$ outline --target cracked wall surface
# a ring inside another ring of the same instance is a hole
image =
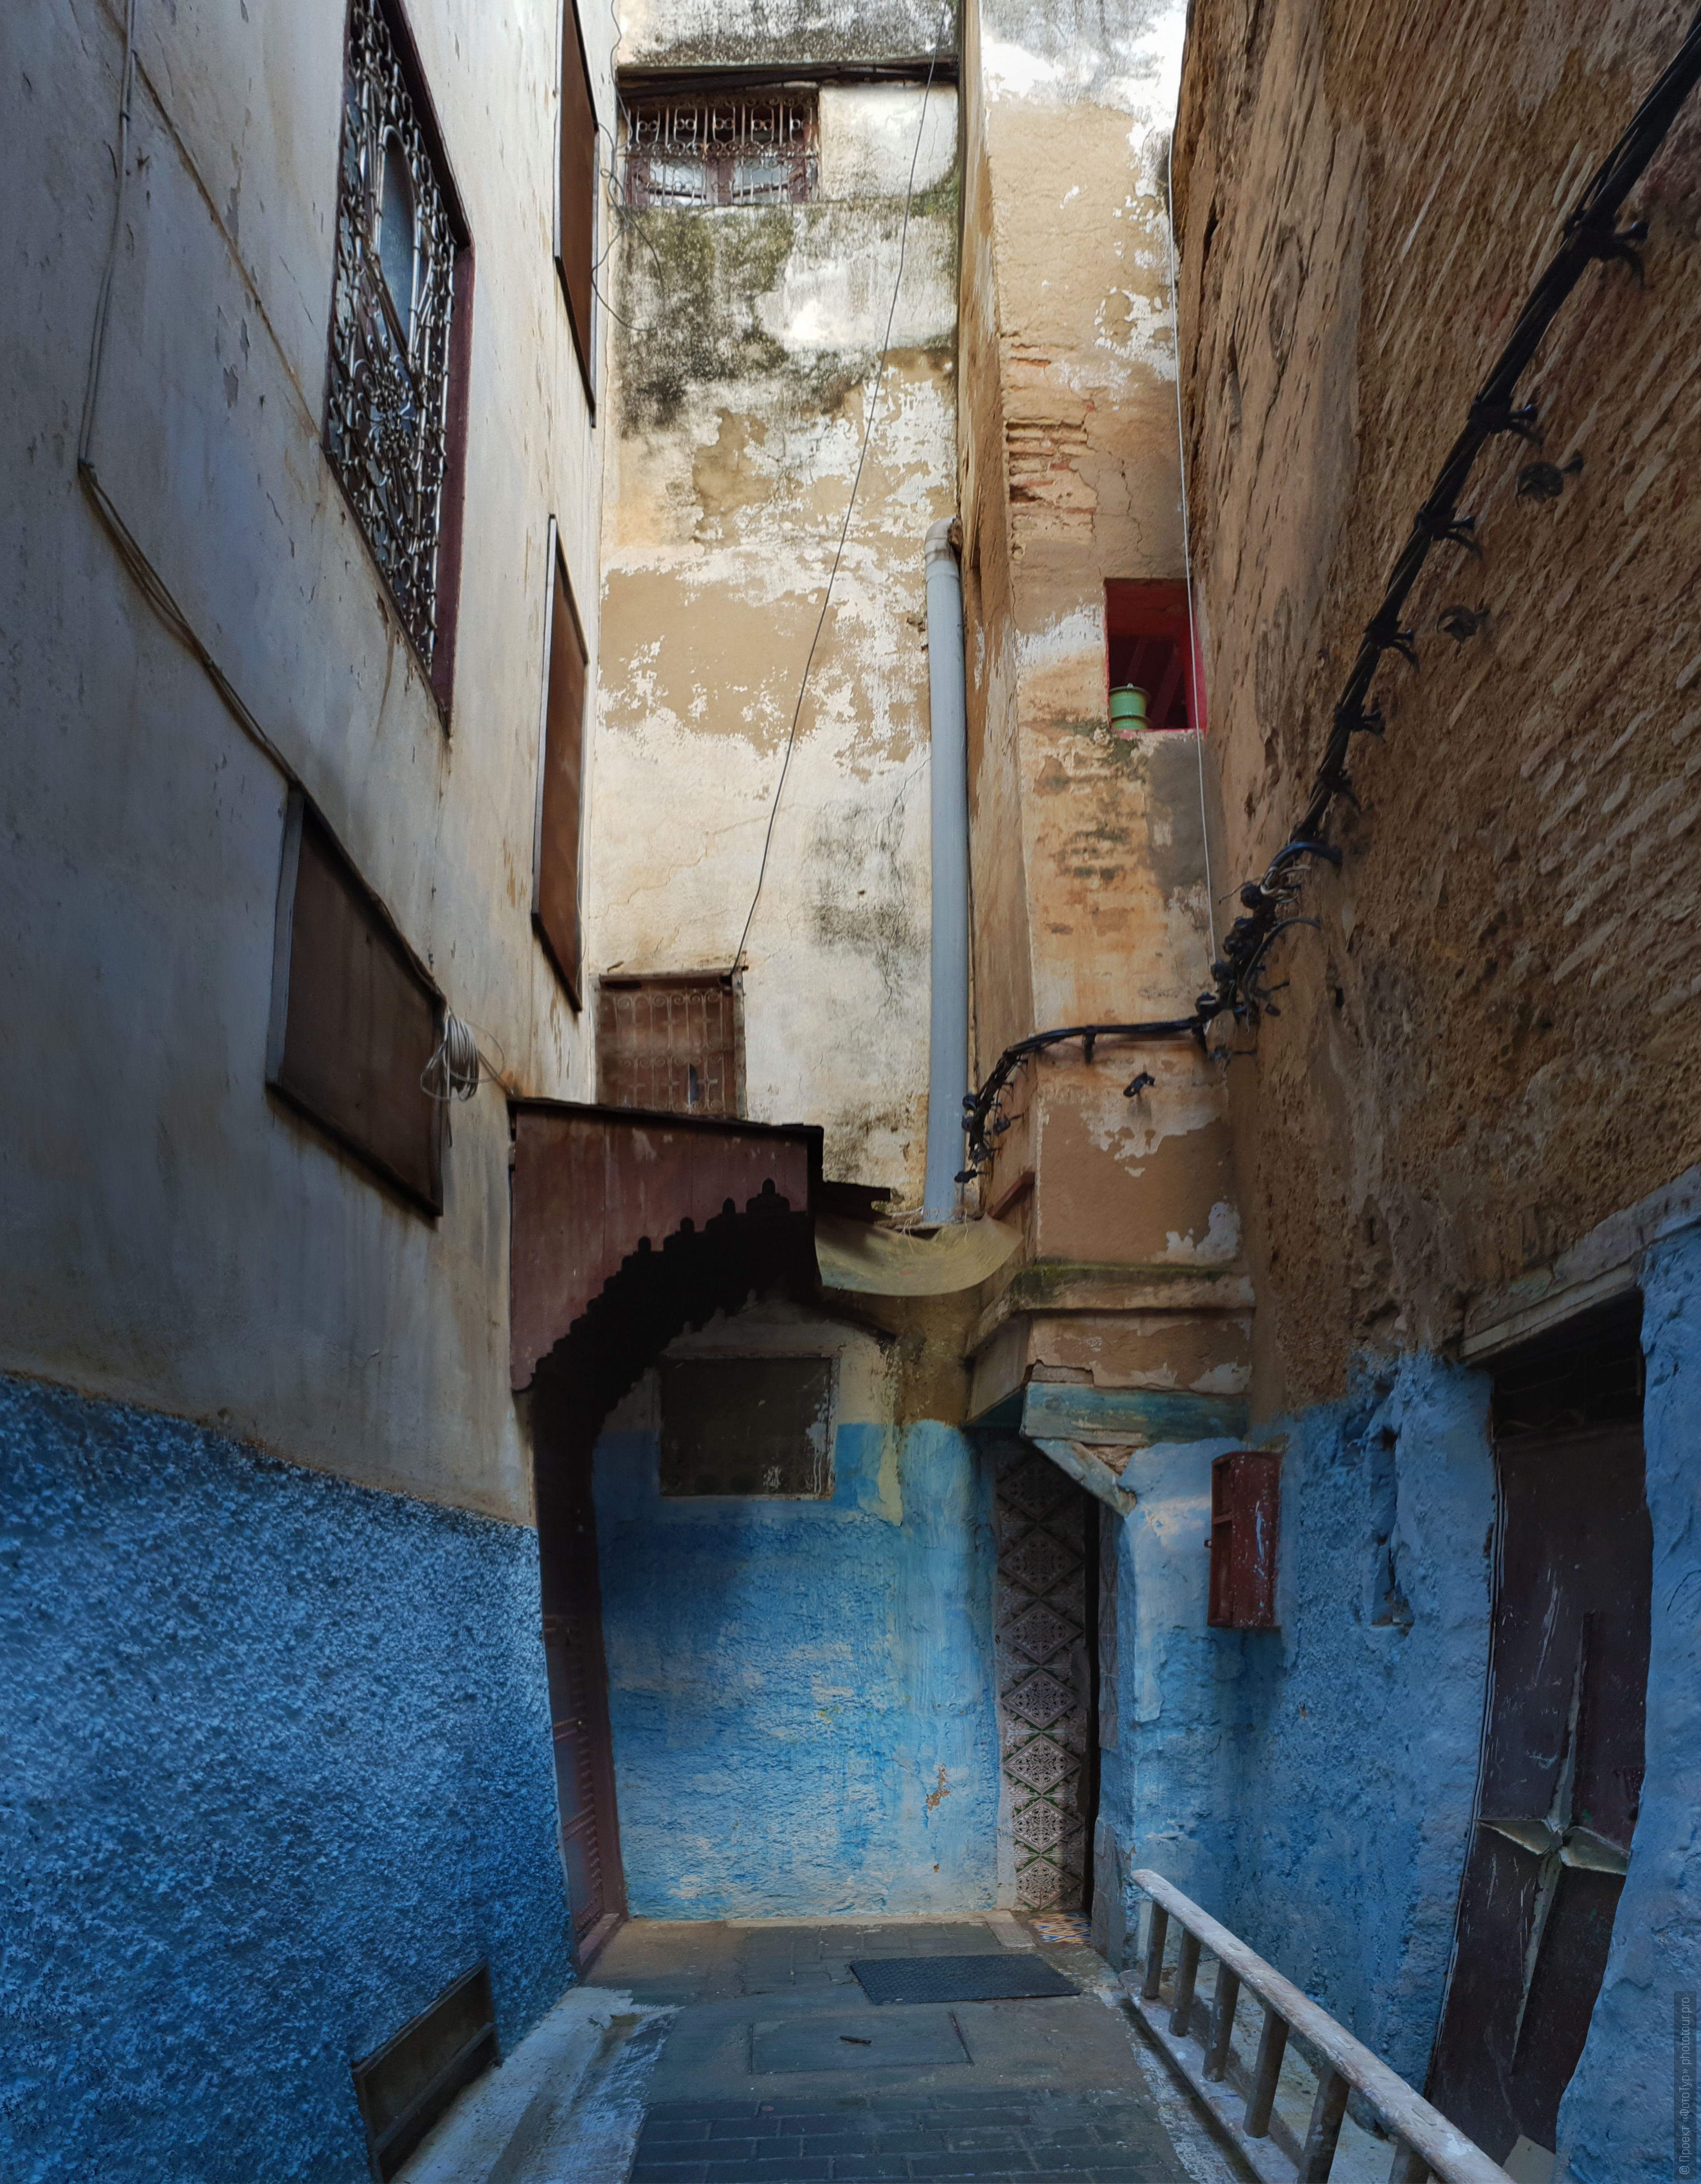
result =
[[[1463,500],[1481,553],[1435,550],[1407,605],[1421,671],[1389,657],[1375,679],[1386,739],[1358,738],[1351,757],[1358,808],[1336,809],[1343,867],[1311,878],[1303,908],[1323,924],[1284,944],[1282,1012],[1234,1070],[1239,1166],[1262,1294],[1258,1400],[1274,1407],[1338,1392],[1353,1351],[1455,1342],[1495,1296],[1691,1164],[1701,1117],[1692,936],[1701,715],[1700,530],[1688,482],[1701,431],[1701,115],[1693,98],[1628,208],[1649,221],[1645,283],[1620,265],[1589,270],[1520,388],[1540,400],[1542,444],[1491,442]],[[1184,363],[1196,580],[1213,716],[1213,857],[1224,888],[1262,870],[1302,811],[1347,670],[1409,523],[1571,203],[1687,27],[1682,7],[1582,8],[1558,0],[1469,6],[1432,41],[1425,25],[1370,8],[1269,10],[1212,0],[1196,11],[1177,137]],[[1537,458],[1560,470],[1558,499],[1520,496],[1520,474]],[[1454,605],[1481,621],[1463,642],[1438,627]]]
[[[1166,168],[1184,24],[1180,8],[1143,4],[1110,29],[1097,17],[989,0],[966,20],[964,220],[959,486],[963,520],[973,884],[976,1071],[984,1078],[1007,1044],[1051,1026],[1185,1017],[1207,976],[1211,956],[1197,737],[1191,733],[1113,732],[1108,718],[1106,584],[1116,581],[1176,581],[1184,576]],[[995,1402],[1023,1377],[1107,1388],[1237,1394],[1246,1377],[1246,1310],[1194,1319],[1130,1300],[1129,1269],[1170,1270],[1208,1237],[1213,1263],[1236,1264],[1239,1228],[1221,1068],[1190,1044],[1102,1042],[1092,1054],[1074,1043],[1021,1065],[1007,1097],[981,1201],[1023,1225],[1025,1257],[1083,1269],[1070,1312],[1011,1315],[977,1362],[974,1407]],[[1103,1292],[1094,1312],[1084,1271],[1096,1266]],[[1142,1071],[1153,1081],[1135,1100],[1124,1089]]]
[[[955,424],[956,92],[945,83],[824,84],[819,92],[820,191],[808,203],[754,208],[653,208],[625,214],[611,268],[615,310],[594,778],[587,856],[590,961],[597,972],[723,968],[733,963],[773,831],[744,959],[747,1103],[754,1117],[823,1123],[828,1174],[885,1186],[902,1204],[918,1201],[924,1157],[929,972],[929,734],[923,543],[929,525],[951,510]],[[739,44],[747,64],[772,59],[778,31]],[[654,59],[646,17],[633,26],[634,53]],[[841,556],[838,543],[853,484],[856,493]],[[683,36],[689,10],[667,20]]]

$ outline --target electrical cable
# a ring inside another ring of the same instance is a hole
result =
[[[1616,217],[1701,76],[1701,11],[1698,13],[1677,53],[1639,106],[1564,221],[1559,245],[1533,287],[1498,358],[1469,406],[1466,421],[1416,516],[1335,709],[1332,729],[1300,825],[1258,878],[1238,890],[1245,913],[1230,928],[1192,1017],[1162,1024],[1076,1027],[1040,1034],[1007,1047],[981,1088],[963,1100],[969,1162],[961,1181],[987,1172],[993,1162],[991,1139],[1007,1127],[1001,1112],[1001,1095],[1020,1061],[1044,1047],[1081,1037],[1090,1056],[1098,1037],[1194,1037],[1202,1043],[1210,1023],[1225,1015],[1255,1028],[1263,1014],[1280,1014],[1259,975],[1276,940],[1295,927],[1319,925],[1293,910],[1309,863],[1319,858],[1339,868],[1343,853],[1323,837],[1325,822],[1337,798],[1356,803],[1345,761],[1353,735],[1383,733],[1380,714],[1367,703],[1371,682],[1385,653],[1393,650],[1417,666],[1413,631],[1401,627],[1401,612],[1432,547],[1445,541],[1480,555],[1470,516],[1459,514],[1458,502],[1482,448],[1498,433],[1537,440],[1536,403],[1513,409],[1513,393],[1563,307],[1591,264],[1622,262],[1642,272],[1637,246],[1648,234],[1642,221],[1620,231]],[[1548,494],[1564,483],[1558,471],[1540,489]]]
[[[116,189],[108,253],[98,291],[77,449],[79,468],[89,465],[98,389],[103,355],[111,292],[120,243],[127,179],[136,65],[135,51],[138,0],[127,0],[121,67]]]
[[[1205,711],[1201,699],[1200,656],[1194,605],[1186,439],[1183,407],[1179,286],[1173,183],[1174,130],[1172,126],[1166,153],[1168,248],[1174,353],[1179,465],[1184,571],[1186,593],[1190,718],[1196,744],[1210,961],[1215,961],[1217,947],[1203,755]]]
[[[937,32],[924,85],[916,142],[911,163],[901,230],[896,274],[858,459],[819,613],[805,661],[778,777],[770,808],[755,889],[731,967],[734,974],[739,970],[765,879],[779,805],[796,741],[804,700],[840,566],[880,400],[903,276],[917,173],[924,136],[931,86],[951,12],[949,0]]]

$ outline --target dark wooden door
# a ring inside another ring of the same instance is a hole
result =
[[[582,1947],[602,1921],[625,1909],[607,1695],[589,1448],[552,1443],[540,1414],[538,1453],[538,1506],[545,1652],[563,1854],[576,1942]]]
[[[1641,1794],[1651,1591],[1651,1541],[1640,1425],[1626,1422],[1565,1429],[1558,1421],[1496,1438],[1501,1518],[1479,1816],[1462,1885],[1455,1958],[1428,2085],[1429,2098],[1496,2159],[1504,2160],[1520,2136],[1552,2150],[1560,2099],[1580,2058],[1603,1970]]]

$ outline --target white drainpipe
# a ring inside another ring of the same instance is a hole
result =
[[[963,610],[960,570],[951,539],[955,520],[936,522],[927,534],[925,549],[931,730],[931,989],[929,1082],[924,1213],[929,1220],[948,1223],[957,1217],[960,1190],[955,1178],[964,1163],[963,1095],[971,1089],[968,1080],[969,878]]]

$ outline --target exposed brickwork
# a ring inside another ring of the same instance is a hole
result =
[[[1388,660],[1377,682],[1388,737],[1354,752],[1362,813],[1341,815],[1345,869],[1309,889],[1324,930],[1285,944],[1283,1012],[1234,1077],[1243,1201],[1261,1279],[1262,1395],[1271,1406],[1333,1390],[1355,1346],[1446,1341],[1470,1303],[1687,1167],[1701,1139],[1694,850],[1701,805],[1701,517],[1687,490],[1701,431],[1701,109],[1693,103],[1631,206],[1650,221],[1646,287],[1622,266],[1592,270],[1561,316],[1526,384],[1541,397],[1544,445],[1492,444],[1466,498],[1484,556],[1439,549],[1410,601],[1422,672]],[[1687,6],[1471,0],[1440,17],[1364,4],[1270,10],[1251,0],[1200,0],[1192,22],[1175,160],[1193,543],[1220,797],[1219,886],[1261,870],[1302,804],[1351,655],[1414,510],[1575,196],[1683,34]],[[1517,474],[1537,454],[1560,465],[1583,458],[1556,501],[1518,497]],[[1483,631],[1458,644],[1436,627],[1449,605],[1487,613]]]

